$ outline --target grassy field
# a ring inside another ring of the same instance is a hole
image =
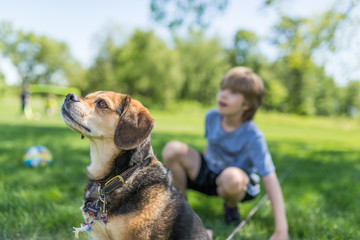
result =
[[[74,239],[71,227],[80,225],[82,218],[79,208],[82,203],[83,188],[86,182],[86,167],[89,163],[89,148],[87,139],[81,140],[80,136],[67,128],[58,115],[50,118],[43,117],[37,121],[28,121],[19,115],[17,102],[10,98],[1,98],[0,103],[0,239]],[[288,219],[291,239],[360,239],[360,212],[359,208],[360,190],[360,120],[316,118],[264,113],[259,113],[256,121],[265,134],[279,176],[298,159],[298,164],[282,184]],[[203,135],[203,117],[205,110],[199,111],[162,112],[151,111],[157,125],[152,134],[152,140],[155,154],[161,159],[161,149],[168,141],[175,139],[186,142],[198,150],[202,150],[206,144]],[[222,200],[216,197],[208,197],[189,190],[188,197],[189,202],[202,219],[206,226],[214,230],[214,239],[225,239],[235,228],[226,226],[223,221]],[[270,237],[274,228],[271,208],[268,201],[241,230],[233,239],[266,239]],[[54,163],[51,167],[30,169],[23,166],[22,156],[27,148],[34,145],[44,145],[50,149],[54,157]],[[261,197],[253,201],[239,205],[244,218]],[[82,234],[80,239],[85,239],[86,234]],[[40,106],[37,111],[42,111]]]

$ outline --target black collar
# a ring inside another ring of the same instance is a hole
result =
[[[125,171],[119,175],[113,177],[107,180],[97,181],[97,183],[99,186],[99,194],[104,195],[106,195],[112,192],[118,188],[123,186],[125,183],[132,175],[137,169],[140,169],[148,165],[151,159],[147,159],[143,161],[140,164],[130,168]]]

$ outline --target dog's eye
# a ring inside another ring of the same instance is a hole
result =
[[[96,103],[96,105],[100,108],[108,108],[108,107],[107,103],[103,100],[98,100]]]

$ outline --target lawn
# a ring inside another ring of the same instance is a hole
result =
[[[19,107],[14,99],[4,98],[0,100],[0,239],[74,239],[71,227],[80,225],[82,218],[79,208],[82,203],[83,190],[86,183],[86,166],[89,162],[89,148],[87,139],[81,140],[80,136],[67,128],[58,115],[49,118],[43,117],[37,121],[28,121],[18,114]],[[256,121],[265,134],[279,176],[297,160],[295,168],[282,183],[282,187],[285,199],[291,239],[360,239],[360,212],[359,208],[360,190],[360,120],[304,117],[268,113],[258,113]],[[157,125],[152,134],[152,141],[155,153],[161,161],[161,149],[168,141],[175,139],[186,142],[198,150],[202,150],[206,143],[203,137],[203,120],[204,110],[181,111],[175,112],[150,111]],[[189,190],[188,195],[189,202],[202,219],[206,227],[213,229],[215,239],[225,239],[235,227],[229,227],[224,224],[222,210],[222,199],[215,197],[208,197]],[[267,201],[233,239],[267,239],[274,230],[273,219],[269,202]],[[45,168],[27,168],[23,165],[22,156],[26,149],[34,145],[44,145],[51,151],[54,157],[53,165]],[[244,218],[260,198],[253,201],[239,205]],[[82,234],[80,239],[86,239],[86,234]]]

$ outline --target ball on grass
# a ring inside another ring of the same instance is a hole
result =
[[[46,147],[38,145],[39,146],[33,146],[28,149],[25,153],[23,157],[23,159],[25,166],[33,167],[46,166],[51,164],[53,159],[52,155],[48,149]]]

